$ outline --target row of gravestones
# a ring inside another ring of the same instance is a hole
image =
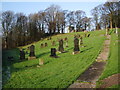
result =
[[[80,52],[79,45],[83,46],[81,45],[83,45],[83,40],[81,36],[79,35],[75,35],[74,38],[74,47],[73,54],[76,54]],[[68,38],[67,37],[63,39],[59,39],[59,45],[58,50],[60,53],[64,53],[65,51],[64,52],[63,42],[64,44],[63,40],[66,41],[66,47],[68,47]],[[30,53],[28,59],[29,60],[37,58],[35,56],[35,47],[36,46],[32,45],[28,48],[30,51]],[[56,50],[57,52],[56,48],[51,48],[51,55],[49,56],[54,57],[56,57],[54,58],[58,57],[56,54]],[[24,50],[20,50],[20,60],[24,60],[25,58],[25,54]],[[53,47],[55,45],[55,41],[53,41],[52,43]],[[41,46],[42,47],[44,47],[43,43]],[[47,43],[45,43],[45,46],[47,46]],[[88,34],[88,38],[90,35],[91,34]],[[80,38],[80,42],[79,40]]]

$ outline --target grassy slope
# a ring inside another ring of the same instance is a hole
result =
[[[63,38],[67,36],[69,41],[68,43],[69,47],[65,48],[65,51],[69,51],[66,53],[58,53],[56,54],[60,57],[58,58],[51,58],[49,57],[50,53],[50,48],[55,46],[51,46],[51,41],[45,40],[34,43],[36,47],[35,51],[37,58],[38,59],[32,60],[27,60],[20,62],[18,60],[18,49],[10,50],[3,52],[4,53],[3,56],[4,63],[5,63],[3,67],[9,64],[6,61],[6,57],[10,55],[12,55],[15,57],[16,61],[12,64],[10,64],[12,69],[11,70],[11,78],[5,83],[3,87],[8,88],[31,88],[64,88],[68,86],[74,81],[76,80],[79,75],[95,61],[95,59],[99,53],[100,50],[104,41],[105,37],[102,35],[100,35],[106,33],[103,31],[93,31],[95,32],[90,32],[91,34],[92,35],[88,38],[84,38],[83,41],[86,46],[87,44],[87,47],[84,47],[80,48],[82,52],[80,54],[72,55],[73,47],[73,38],[75,33],[65,34],[62,35],[62,34],[55,36],[51,37],[55,40],[58,38]],[[43,59],[45,64],[40,68],[38,68],[36,67],[38,63],[39,58],[41,58]],[[42,43],[43,42],[48,42],[48,47],[42,48],[40,48],[40,43]],[[84,35],[83,31],[79,34]],[[58,41],[57,44],[55,47],[56,49],[58,46]],[[26,48],[27,46],[23,47],[21,48]],[[29,55],[26,55],[26,59],[28,56]]]
[[[111,36],[110,51],[109,56],[107,63],[107,64],[104,71],[100,77],[99,80],[101,80],[108,77],[109,76],[113,75],[114,74],[120,73],[119,69],[118,71],[118,66],[120,63],[119,61],[118,63],[118,49],[120,45],[118,45],[118,41],[116,40],[118,40],[118,36],[114,33],[112,33]],[[117,85],[112,86],[114,87],[110,87],[112,88],[116,88],[119,86]],[[100,83],[98,80],[98,86],[99,88],[99,83]]]
[[[111,38],[110,51],[109,56],[106,67],[103,73],[102,72],[102,76],[99,78],[102,79],[107,78],[107,77],[112,75],[118,73],[118,41],[115,41],[119,39],[118,38],[114,33],[113,35],[112,33]]]

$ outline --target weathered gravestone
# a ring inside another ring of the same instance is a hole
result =
[[[39,65],[38,63],[37,67],[41,67],[44,63],[43,59],[39,59]]]
[[[56,48],[51,48],[51,53],[50,57],[52,57],[57,58],[58,56],[56,54]]]
[[[88,35],[85,33],[84,36],[85,37]]]
[[[66,47],[68,47],[68,38],[66,36],[65,39],[64,39],[66,43]]]
[[[65,52],[64,51],[63,43],[63,39],[61,39],[59,40],[59,44],[58,51],[61,53]]]
[[[79,45],[79,39],[75,37],[74,38],[74,47],[73,54],[81,53],[80,52]]]
[[[43,48],[44,46],[43,42],[42,44],[41,42],[40,48]]]
[[[32,45],[30,47],[30,53],[28,59],[28,60],[35,59],[36,59],[35,54],[35,47],[36,46]]]
[[[55,41],[52,41],[52,46],[55,46]]]
[[[24,50],[20,50],[20,60],[24,60],[25,58],[25,54]]]
[[[49,44],[45,43],[45,47],[49,46],[47,45]]]
[[[81,36],[79,43],[80,46],[84,45],[83,44],[83,40]]]

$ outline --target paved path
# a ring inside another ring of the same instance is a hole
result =
[[[76,81],[77,82],[75,82],[71,85],[67,88],[69,89],[74,88],[95,88],[96,86],[96,82],[104,69],[105,65],[106,65],[106,61],[108,57],[109,53],[110,38],[110,35],[107,35],[106,38],[107,38],[104,43],[103,49],[98,56],[95,62],[82,74],[81,75]]]

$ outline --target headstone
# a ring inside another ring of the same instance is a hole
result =
[[[81,36],[79,44],[81,47],[83,44],[83,40]]]
[[[51,53],[50,57],[52,57],[57,58],[58,56],[56,54],[56,48],[51,48]]]
[[[44,46],[43,42],[42,44],[41,42],[40,48],[43,48]]]
[[[55,41],[52,41],[52,46],[55,46]]]
[[[45,43],[45,47],[49,46],[47,45],[49,44]]]
[[[24,50],[20,50],[20,60],[24,60],[25,58],[25,54]]]
[[[68,47],[68,38],[67,37],[64,39],[66,43],[66,47]]]
[[[43,65],[44,63],[43,59],[39,59],[39,65]]]
[[[35,47],[36,46],[32,45],[30,47],[30,53],[28,59],[28,60],[35,59],[36,59],[35,54]]]
[[[79,39],[75,37],[74,38],[74,47],[73,54],[81,53],[80,52],[79,45]]]
[[[48,39],[51,40],[53,38],[51,37]]]
[[[88,34],[87,37],[90,37],[90,34]]]
[[[63,43],[63,39],[60,39],[59,41],[59,45],[58,50],[61,54],[62,53],[64,52]]]
[[[84,36],[85,37],[88,35],[85,33]]]

